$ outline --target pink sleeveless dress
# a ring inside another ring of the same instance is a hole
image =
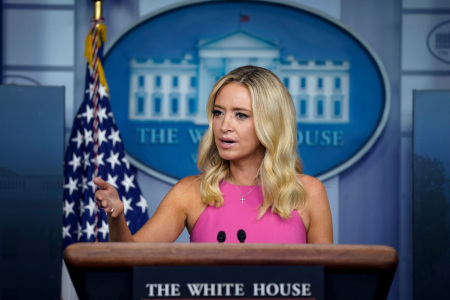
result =
[[[220,187],[224,200],[224,205],[218,208],[211,206],[207,206],[199,218],[191,233],[190,238],[190,242],[208,242],[217,243],[217,236],[220,231],[224,231],[226,235],[225,243],[239,243],[237,232],[241,229],[245,231],[246,235],[245,243],[306,243],[306,233],[305,228],[300,216],[297,211],[293,211],[290,219],[286,220],[281,219],[277,214],[267,211],[263,217],[257,219],[259,208],[263,200],[262,190],[260,186],[239,186],[240,194],[235,185],[222,180]],[[240,193],[244,194],[245,202],[240,200],[242,197]],[[253,190],[246,195],[250,190]]]

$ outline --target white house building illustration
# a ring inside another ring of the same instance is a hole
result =
[[[134,58],[130,60],[130,74],[129,119],[137,121],[188,121],[197,124],[207,124],[205,109],[211,88],[218,79],[237,67],[245,65],[257,65],[273,71],[284,83],[290,92],[296,108],[297,119],[298,123],[346,123],[350,122],[349,109],[349,73],[350,67],[348,61],[314,60],[299,60],[292,56],[281,57],[281,45],[276,41],[269,41],[240,29],[224,36],[208,40],[199,40],[197,46],[198,51],[196,60],[191,54],[187,54],[183,57],[175,59],[163,58]]]

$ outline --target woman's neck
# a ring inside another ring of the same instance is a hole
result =
[[[229,176],[231,176],[233,181],[237,185],[246,186],[250,186],[259,184],[257,177],[259,169],[259,167],[257,168],[253,166],[255,165],[249,166],[243,166],[235,165],[231,163],[230,166]]]

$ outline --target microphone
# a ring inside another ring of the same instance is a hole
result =
[[[217,239],[219,243],[223,243],[226,239],[226,235],[224,231],[219,231],[218,236],[217,234]]]
[[[241,230],[238,230],[237,234],[238,240],[241,242],[239,243],[244,243],[244,242],[246,238],[246,234],[244,230],[240,229]]]

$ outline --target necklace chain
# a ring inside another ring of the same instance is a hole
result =
[[[241,196],[241,200],[240,198],[242,205],[245,200],[245,198],[244,197],[248,195],[251,192],[258,186],[256,185],[249,191],[245,194],[243,196],[242,194],[235,182],[232,176],[230,174],[231,179],[233,182],[233,183]]]

